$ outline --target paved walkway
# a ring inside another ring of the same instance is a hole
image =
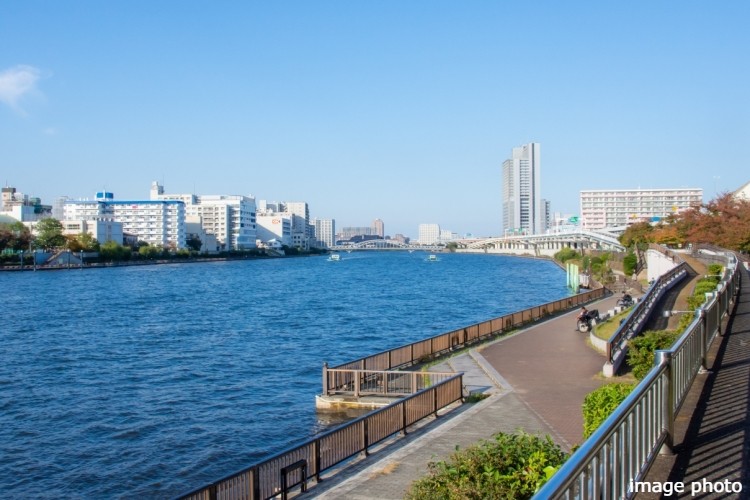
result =
[[[486,399],[450,412],[381,451],[374,453],[343,472],[321,482],[300,498],[341,499],[363,500],[367,499],[402,500],[412,481],[427,474],[429,462],[448,458],[457,448],[467,447],[500,432],[514,432],[521,429],[534,434],[549,435],[566,449],[582,441],[582,420],[581,405],[586,394],[607,381],[598,375],[606,359],[586,344],[587,335],[574,330],[578,311],[571,311],[479,348],[451,358],[431,369],[438,371],[463,371],[465,388],[473,392],[485,392],[491,396]],[[588,306],[604,312],[615,307],[618,296],[612,296]]]
[[[464,384],[472,391],[489,393],[490,397],[478,403],[464,405],[415,431],[351,466],[344,472],[324,480],[299,498],[371,500],[401,500],[412,482],[427,473],[429,462],[449,458],[456,448],[465,448],[498,432],[512,432],[522,429],[531,433],[548,434],[566,449],[582,442],[582,402],[585,395],[608,381],[600,375],[605,358],[587,345],[585,335],[575,331],[575,318],[578,312],[574,311],[537,324],[514,335],[452,358],[433,369],[464,371]],[[714,343],[710,352],[710,373],[699,377],[677,417],[675,444],[678,455],[659,457],[645,481],[680,481],[688,484],[693,481],[735,481],[744,483],[743,493],[734,495],[718,494],[697,495],[692,498],[750,498],[750,309],[750,278],[743,274],[743,292],[723,337]],[[618,296],[613,296],[588,306],[605,311],[614,307]],[[638,499],[659,498],[639,494]]]

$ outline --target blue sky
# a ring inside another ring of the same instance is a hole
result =
[[[159,179],[170,193],[245,194],[268,200],[308,201],[312,217],[335,218],[337,227],[369,225],[374,218],[384,219],[387,234],[402,233],[416,237],[418,223],[437,223],[460,234],[501,235],[501,165],[514,147],[530,141],[542,143],[542,195],[551,201],[553,211],[576,214],[581,189],[703,187],[705,200],[750,181],[750,1],[579,2],[304,1],[258,2],[44,1],[0,2],[0,181],[50,204],[56,196],[89,197],[104,187],[120,199],[147,199],[150,182]]]

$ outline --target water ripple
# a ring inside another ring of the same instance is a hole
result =
[[[336,364],[567,295],[562,271],[549,262],[484,255],[444,255],[438,264],[424,263],[424,253],[350,253],[334,265],[323,257],[28,273],[2,274],[6,320],[0,339],[0,489],[9,497],[160,498],[176,495],[235,471],[353,416],[316,415],[314,407],[323,361]]]

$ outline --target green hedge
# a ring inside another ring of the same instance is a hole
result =
[[[629,341],[628,362],[634,376],[640,380],[649,372],[654,365],[655,359],[655,351],[662,349],[669,349],[674,343],[680,334],[680,331],[662,330],[657,331],[647,331]]]
[[[622,383],[612,383],[600,387],[587,395],[584,400],[583,407],[584,431],[584,439],[589,437],[609,416],[632,391],[636,384]]]
[[[526,499],[531,497],[567,459],[567,455],[547,435],[543,438],[520,432],[513,434],[500,433],[495,435],[493,441],[483,441],[478,444],[452,454],[448,461],[433,462],[429,466],[429,475],[414,482],[404,498],[411,500],[433,499],[438,500],[502,498]]]

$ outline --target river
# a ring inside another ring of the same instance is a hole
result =
[[[427,262],[425,252],[364,252],[343,253],[340,262],[331,262],[324,256],[22,273],[2,273],[3,325],[0,335],[0,492],[9,497],[148,498],[173,497],[243,468],[326,429],[331,421],[315,412],[314,397],[321,389],[322,362],[334,365],[569,295],[562,270],[550,261],[481,254],[439,254],[439,262]]]

